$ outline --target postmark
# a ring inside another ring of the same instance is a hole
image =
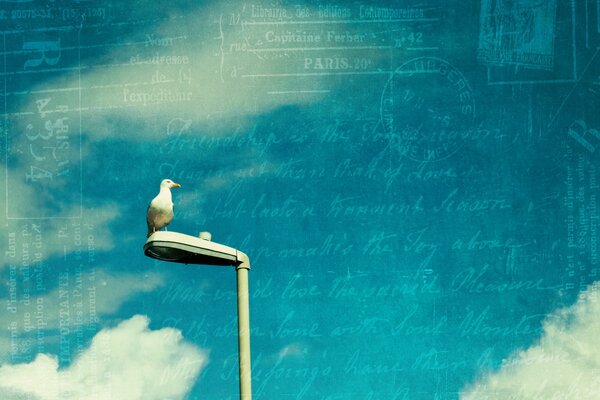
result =
[[[433,161],[442,160],[451,156],[459,150],[468,136],[468,132],[473,126],[475,114],[475,107],[472,91],[467,80],[461,72],[445,60],[434,57],[418,57],[408,61],[396,69],[385,84],[382,94],[380,107],[382,124],[390,140],[390,144],[399,151],[401,155],[416,161]]]

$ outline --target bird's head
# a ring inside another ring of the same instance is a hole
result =
[[[175,187],[181,187],[181,185],[172,181],[173,180],[167,179],[165,179],[161,181],[160,188],[163,189],[169,189]]]

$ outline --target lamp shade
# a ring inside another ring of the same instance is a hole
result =
[[[196,264],[226,266],[236,266],[243,262],[244,254],[233,248],[217,243],[196,237],[176,232],[158,231],[150,236],[144,245],[144,252],[147,256],[164,261],[188,264]]]

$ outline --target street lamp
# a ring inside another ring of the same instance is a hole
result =
[[[147,240],[144,246],[145,255],[159,260],[189,264],[196,264],[226,266],[232,266],[236,267],[237,287],[239,365],[240,395],[240,400],[251,400],[252,396],[251,387],[251,375],[250,342],[248,272],[250,268],[250,261],[247,255],[238,250],[209,240],[175,232],[155,231]]]

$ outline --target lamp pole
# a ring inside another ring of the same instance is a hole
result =
[[[251,385],[251,366],[250,343],[249,305],[248,275],[250,267],[249,259],[245,254],[238,251],[238,258],[241,254],[242,263],[236,266],[237,288],[238,322],[238,337],[239,359],[239,372],[240,400],[251,400],[252,396]]]
[[[232,266],[236,267],[237,293],[238,323],[239,381],[240,400],[252,400],[251,381],[250,331],[249,316],[249,300],[248,277],[250,266],[249,257],[244,253],[236,249],[216,243],[211,241],[211,235],[207,232],[202,232],[200,238],[175,232],[157,231],[148,238],[144,246],[144,252],[147,256],[164,261],[188,264],[216,265],[221,266]]]

